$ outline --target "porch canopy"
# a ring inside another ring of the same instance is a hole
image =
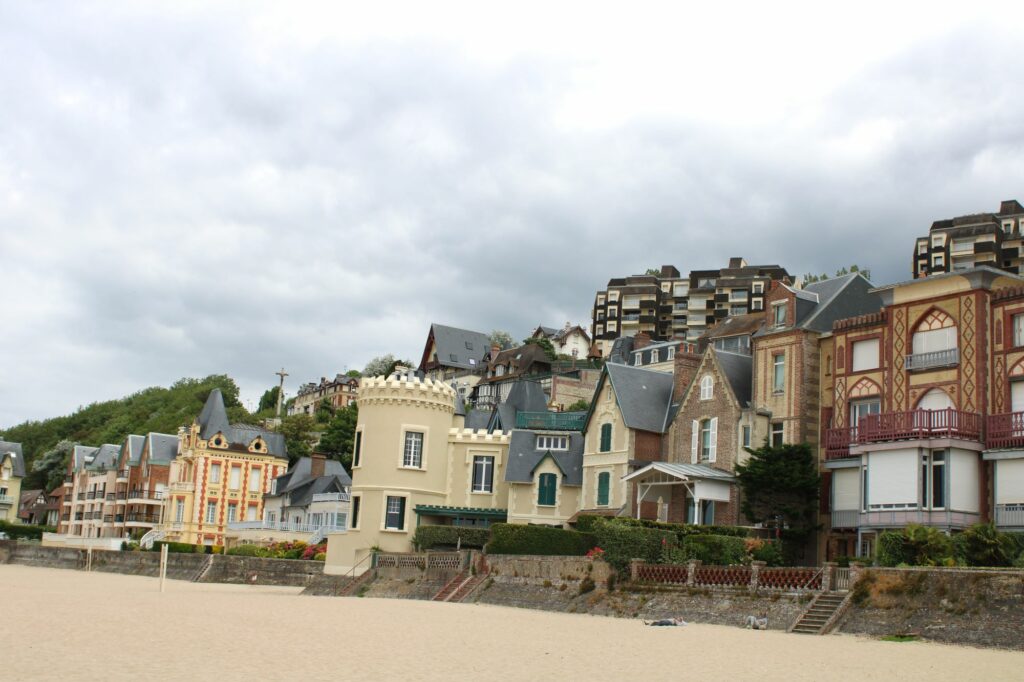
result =
[[[419,525],[421,517],[438,517],[451,519],[451,525],[478,525],[488,525],[495,522],[506,522],[508,513],[506,509],[445,506],[429,505],[416,505],[414,509],[417,516],[417,525]]]
[[[698,510],[702,501],[729,502],[731,489],[736,480],[734,476],[724,471],[706,465],[657,462],[653,462],[623,477],[622,481],[636,483],[636,515],[640,518],[641,503],[646,501],[653,488],[655,492],[661,491],[663,499],[671,499],[671,486],[683,486]]]

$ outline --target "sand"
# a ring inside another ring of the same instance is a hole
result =
[[[5,565],[0,568],[0,678],[7,680],[177,679],[252,680],[402,679],[571,680],[857,680],[1021,680],[1024,661],[1023,653],[919,643],[892,643],[841,635],[814,637],[695,624],[680,628],[647,628],[640,621],[487,606],[378,599],[303,597],[298,588],[200,584],[168,580],[162,595],[154,578]]]

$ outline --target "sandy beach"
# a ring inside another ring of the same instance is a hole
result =
[[[680,628],[650,628],[637,621],[476,605],[351,598],[299,597],[299,589],[192,583],[169,581],[162,595],[154,578],[2,565],[0,571],[5,616],[0,622],[0,676],[7,680],[165,679],[270,680],[297,679],[425,680],[454,679],[523,680],[539,679],[748,680],[958,680],[1019,680],[1024,663],[1023,653],[919,643],[891,643],[841,635],[811,637],[698,624]]]

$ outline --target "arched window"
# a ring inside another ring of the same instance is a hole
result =
[[[603,472],[598,475],[597,502],[597,506],[607,506],[609,503],[610,479],[610,473],[606,472]]]
[[[919,323],[912,337],[912,351],[914,355],[952,350],[957,348],[957,330],[953,319],[945,313],[939,310],[933,310]]]
[[[941,410],[955,407],[951,398],[946,392],[937,388],[929,391],[920,399],[917,405],[917,409],[922,410]]]
[[[714,383],[712,375],[705,375],[700,382],[700,400],[709,400],[713,398],[713,387]]]
[[[599,452],[607,452],[611,451],[612,445],[612,424],[606,423],[601,426]]]
[[[538,505],[543,506],[554,506],[556,502],[557,475],[553,473],[542,473],[538,478]]]

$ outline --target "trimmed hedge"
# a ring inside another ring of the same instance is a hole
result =
[[[196,545],[188,543],[161,541],[154,541],[151,551],[155,551],[159,552],[161,547],[167,545],[169,553],[184,553],[207,554],[219,554],[223,553],[223,546],[200,545]]]
[[[424,525],[417,528],[413,538],[414,545],[421,551],[426,551],[438,546],[453,547],[459,546],[461,537],[461,547],[468,548],[483,548],[491,538],[490,528],[462,526],[432,525]]]
[[[655,529],[675,532],[681,540],[685,537],[693,535],[710,535],[740,537],[750,537],[750,530],[742,527],[669,523],[646,519],[638,519],[627,517],[613,517],[605,520],[610,522],[629,526]]]
[[[596,538],[590,534],[550,527],[499,523],[491,526],[490,541],[486,546],[486,553],[491,554],[555,555],[570,556],[582,556],[597,544]]]
[[[676,532],[618,523],[599,517],[590,525],[591,531],[604,553],[604,559],[616,569],[622,571],[626,570],[631,559],[638,558],[650,563],[660,563],[664,548],[674,546],[677,542]]]
[[[713,565],[735,565],[748,563],[749,559],[746,549],[746,544],[744,538],[720,535],[691,535],[683,540],[682,549],[687,558],[699,560],[706,564]]]
[[[11,523],[5,520],[0,520],[0,532],[6,533],[9,538],[15,539],[19,538],[40,540],[44,532],[55,533],[56,529],[52,527]]]

